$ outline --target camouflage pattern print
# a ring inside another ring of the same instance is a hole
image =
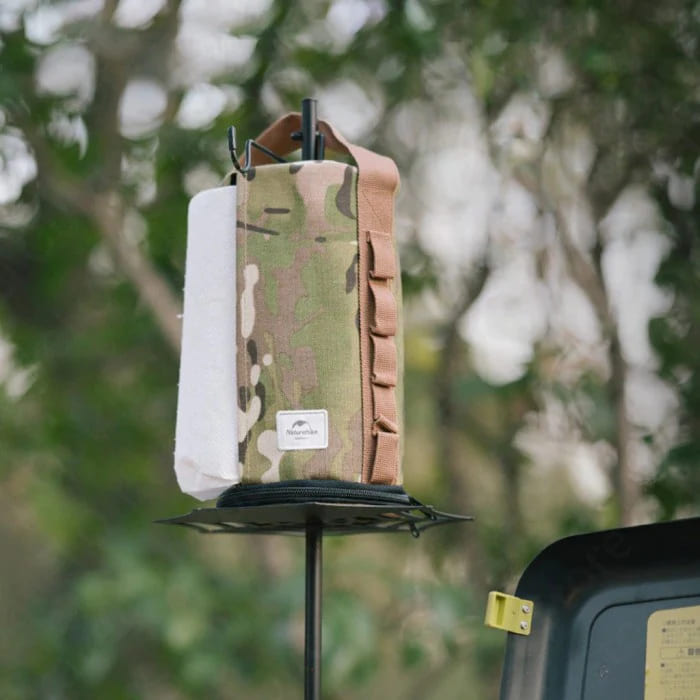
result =
[[[250,170],[247,179],[239,178],[236,240],[237,258],[237,367],[239,407],[238,422],[239,456],[242,482],[270,482],[293,479],[336,479],[360,481],[362,464],[361,388],[358,321],[356,167],[333,161],[265,165]],[[282,410],[323,410],[328,411],[328,448],[281,451],[277,448],[276,413]]]

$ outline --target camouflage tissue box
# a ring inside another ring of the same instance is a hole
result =
[[[332,479],[378,483],[401,483],[399,465],[391,476],[372,474],[371,455],[366,452],[378,432],[386,429],[363,388],[373,383],[396,392],[400,370],[400,329],[392,328],[393,334],[371,323],[378,310],[383,292],[373,293],[370,282],[389,290],[394,300],[400,294],[398,274],[382,277],[380,267],[393,267],[396,254],[392,239],[390,249],[358,227],[358,168],[336,161],[306,161],[298,163],[265,165],[251,168],[245,178],[239,176],[236,230],[236,321],[239,467],[242,483],[265,483],[298,479]],[[360,274],[362,249],[368,258],[365,275]],[[383,373],[382,353],[390,352]],[[366,330],[360,327],[364,304]],[[362,329],[367,336],[363,357]]]

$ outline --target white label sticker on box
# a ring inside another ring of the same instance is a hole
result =
[[[276,416],[276,421],[278,449],[283,450],[326,449],[328,445],[328,414],[326,409],[320,410],[277,411]]]

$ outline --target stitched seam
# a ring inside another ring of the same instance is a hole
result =
[[[243,217],[244,231],[243,254],[243,263],[242,267],[243,275],[243,286],[241,296],[239,302],[241,310],[241,317],[243,317],[244,310],[243,299],[243,294],[245,291],[245,272],[248,262],[247,253],[248,231],[248,212],[249,190],[249,182],[244,178],[245,183],[244,192],[244,206]],[[244,396],[246,396],[248,387],[247,383],[250,372],[248,365],[248,350],[246,341],[240,350],[243,354],[244,374],[245,387]],[[247,426],[247,416],[253,396],[246,402],[245,410],[246,416],[246,428]],[[245,465],[247,468],[250,452],[248,444],[245,451]],[[248,439],[248,429],[243,440]],[[241,327],[241,337],[243,340],[242,331]]]

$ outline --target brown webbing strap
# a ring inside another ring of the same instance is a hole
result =
[[[399,184],[398,170],[391,159],[348,142],[326,122],[318,121],[318,128],[325,136],[327,148],[351,155],[358,167],[358,184],[357,188],[359,261],[358,278],[369,283],[359,284],[360,350],[363,407],[370,407],[363,411],[363,451],[362,480],[366,483],[395,484],[399,473],[399,441],[396,397],[397,367],[395,337],[397,325],[397,309],[393,286],[396,273],[393,239],[394,196]],[[299,148],[299,143],[291,139],[291,134],[301,128],[301,114],[291,112],[270,125],[256,140],[280,155],[285,155]],[[251,166],[271,161],[262,151],[253,150]]]

